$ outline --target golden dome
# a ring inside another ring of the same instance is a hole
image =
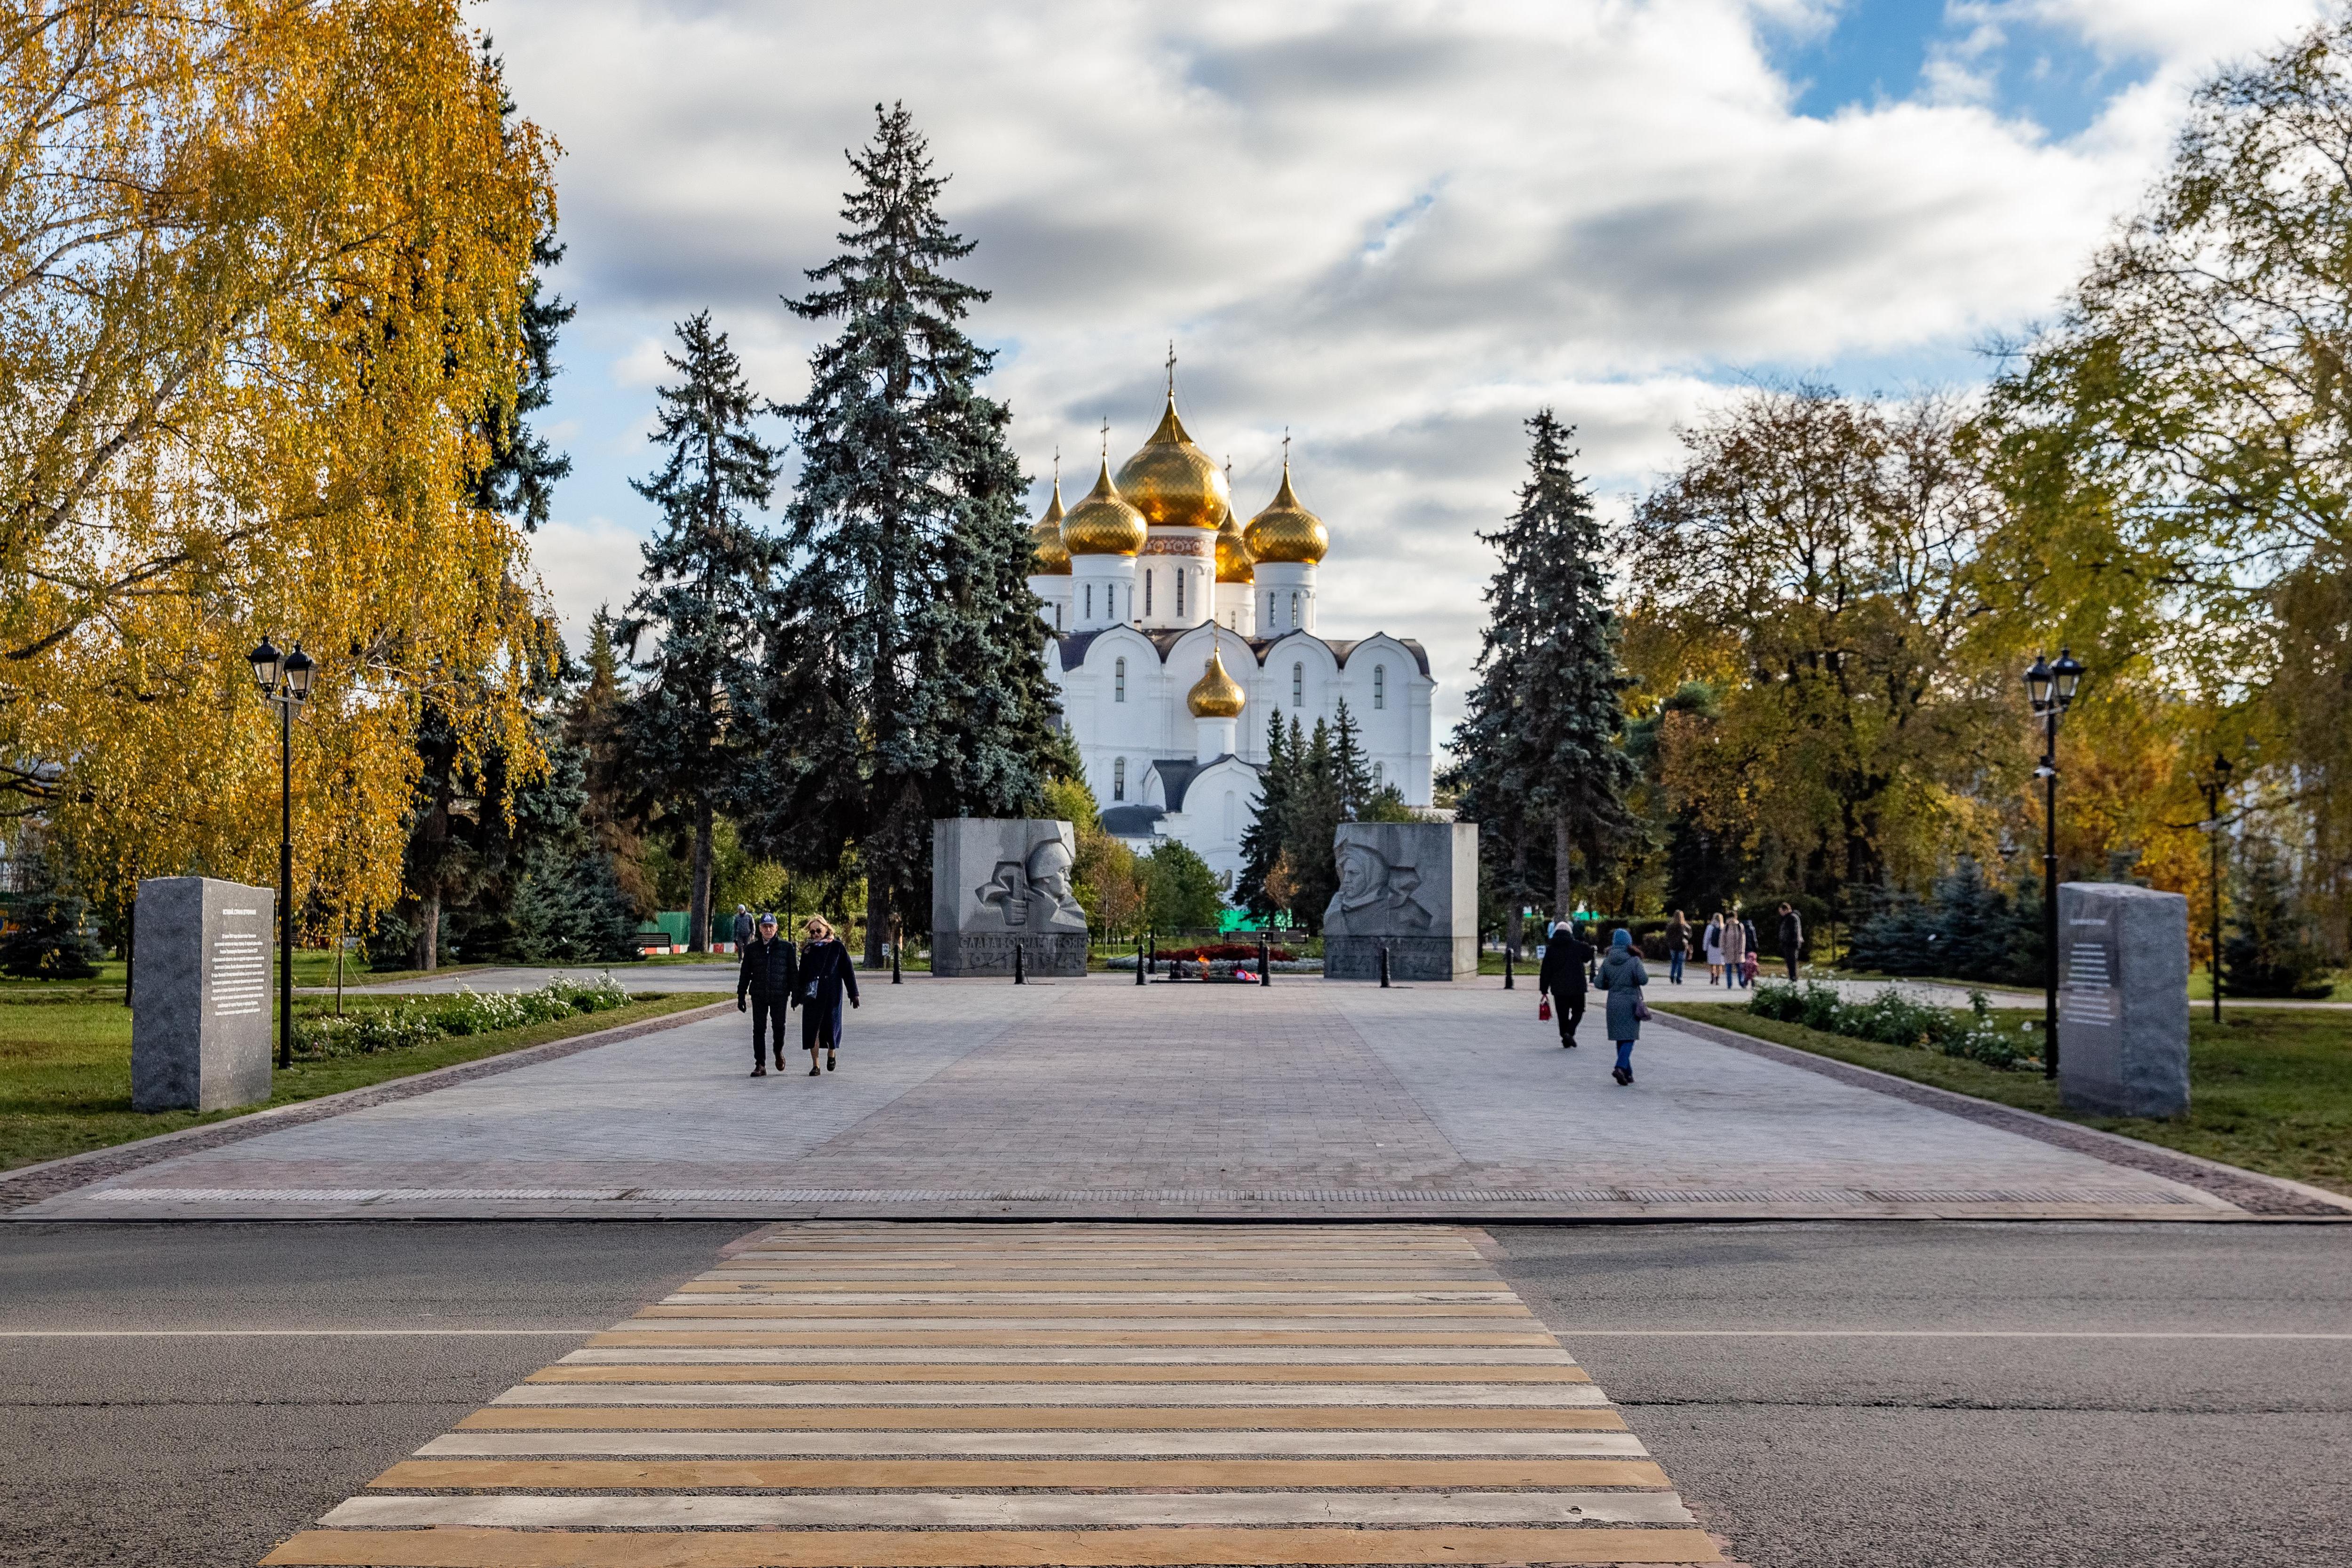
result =
[[[1195,717],[1234,718],[1239,716],[1244,706],[1245,694],[1225,671],[1222,664],[1221,651],[1214,643],[1202,676],[1188,694],[1188,707]]]
[[[1218,530],[1215,549],[1217,583],[1249,584],[1254,581],[1254,559],[1247,546],[1242,526],[1228,507]]]
[[[1061,530],[1065,514],[1056,476],[1049,506],[1045,513],[1029,530],[1034,559],[1033,575],[1071,575],[1070,553],[1064,542]]]
[[[1189,437],[1176,412],[1171,388],[1161,422],[1147,443],[1123,465],[1117,480],[1118,491],[1154,526],[1181,526],[1214,530],[1230,506],[1230,490],[1223,472]]]
[[[1272,502],[1251,520],[1244,532],[1246,546],[1256,562],[1318,562],[1328,550],[1329,532],[1322,520],[1301,505],[1294,494],[1286,458],[1281,485]]]
[[[1111,479],[1105,458],[1096,486],[1061,521],[1061,539],[1069,555],[1139,555],[1147,540],[1144,515],[1124,499]]]

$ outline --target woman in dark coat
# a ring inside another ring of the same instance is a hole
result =
[[[1633,947],[1630,932],[1621,926],[1612,935],[1611,947],[1598,967],[1596,983],[1606,995],[1606,1022],[1608,1037],[1617,1044],[1617,1061],[1611,1075],[1622,1085],[1632,1084],[1631,1054],[1641,1030],[1638,1010],[1648,977],[1644,967]]]
[[[860,1006],[855,970],[845,946],[837,940],[830,925],[819,916],[809,921],[809,937],[801,953],[798,978],[803,1047],[810,1052],[812,1076],[819,1075],[818,1051],[824,1052],[824,1071],[835,1068],[835,1055],[841,1040],[845,992],[850,1008]]]

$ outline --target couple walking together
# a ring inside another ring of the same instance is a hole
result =
[[[1575,1049],[1574,1030],[1584,1014],[1588,981],[1605,994],[1605,1034],[1618,1048],[1612,1076],[1622,1087],[1633,1083],[1632,1051],[1648,1011],[1641,994],[1650,977],[1632,945],[1631,932],[1622,926],[1613,932],[1607,954],[1594,965],[1595,951],[1577,928],[1565,922],[1555,925],[1548,941],[1539,973],[1539,993],[1554,1002],[1563,1049]]]
[[[789,938],[779,938],[777,919],[771,914],[760,916],[753,939],[740,943],[741,956],[737,994],[738,1010],[751,1013],[754,1064],[751,1076],[765,1076],[770,1036],[775,1067],[783,1070],[785,1017],[795,1005],[802,1009],[802,1044],[810,1055],[809,1076],[834,1070],[842,1035],[844,998],[851,1008],[861,1006],[854,967],[829,924],[819,916],[809,920],[809,941],[797,951]]]

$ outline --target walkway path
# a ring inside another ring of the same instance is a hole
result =
[[[2238,1196],[2185,1162],[2152,1163],[2088,1135],[2059,1147],[2018,1116],[1998,1125],[1874,1087],[1872,1076],[1711,1040],[1662,1018],[1647,1026],[1633,1088],[1614,1085],[1594,1027],[1583,1050],[1563,1052],[1529,992],[1466,986],[1394,988],[1306,979],[1270,987],[1134,984],[1095,979],[1055,985],[936,981],[868,987],[835,1073],[749,1078],[744,1021],[731,1012],[146,1166],[13,1211],[12,1218],[524,1217],[1026,1218],[2234,1218]]]
[[[1074,1564],[1109,1568],[1230,1563],[1696,1563],[1722,1560],[1622,1417],[1458,1229],[788,1226],[755,1237],[716,1268],[508,1391],[263,1559],[266,1564],[724,1568]]]

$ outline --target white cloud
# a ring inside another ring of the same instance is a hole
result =
[[[1508,507],[1525,455],[1519,420],[1547,402],[1582,426],[1586,459],[1610,507],[1673,457],[1672,426],[1753,368],[1937,363],[2049,313],[2087,255],[2159,166],[2187,87],[2219,57],[2265,46],[2312,14],[2306,0],[2111,4],[2052,0],[1951,7],[1956,29],[2032,21],[2158,65],[2078,138],[2056,141],[1962,89],[1802,119],[1759,42],[1759,26],[1818,32],[1836,8],[1822,0],[1521,0],[1465,7],[1435,0],[974,6],[959,0],[883,0],[859,6],[593,0],[492,0],[482,7],[522,107],[562,141],[563,290],[580,302],[557,412],[580,423],[580,471],[558,506],[597,521],[541,535],[541,570],[572,616],[626,592],[625,539],[651,519],[621,482],[650,458],[641,440],[671,320],[709,307],[769,396],[796,395],[812,332],[778,301],[834,249],[845,148],[867,138],[877,100],[905,99],[951,179],[942,204],[978,248],[965,276],[996,292],[973,326],[1003,350],[994,384],[1041,489],[1055,444],[1083,484],[1106,413],[1120,456],[1153,420],[1165,340],[1178,339],[1185,417],[1212,454],[1232,455],[1241,497],[1264,499],[1288,426],[1303,493],[1333,527],[1325,625],[1342,636],[1382,627],[1431,643],[1447,724],[1468,677],[1488,559],[1469,535]]]

